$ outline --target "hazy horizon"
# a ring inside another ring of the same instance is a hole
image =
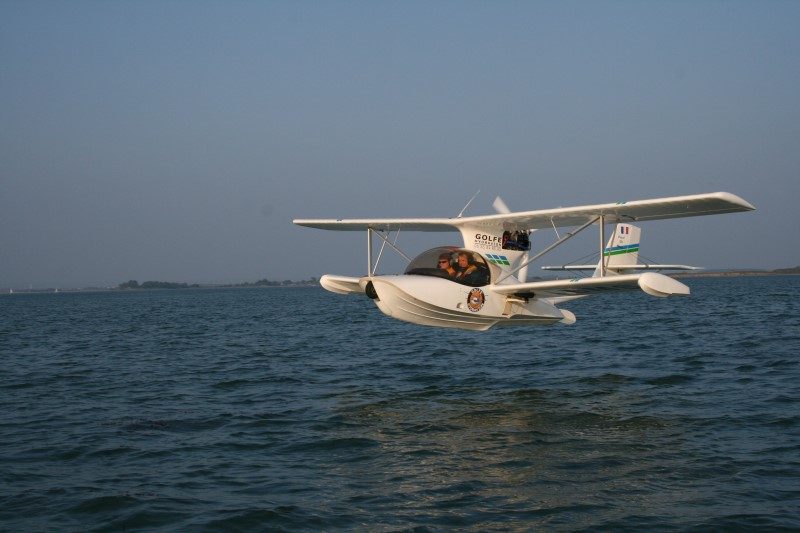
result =
[[[328,273],[358,275],[366,273],[364,234],[299,228],[290,224],[293,218],[454,217],[477,190],[482,191],[465,214],[489,213],[496,194],[517,211],[719,191],[733,192],[756,206],[756,212],[644,223],[641,254],[653,260],[714,268],[776,269],[800,265],[797,199],[800,193],[800,4],[780,2],[673,3],[607,2],[585,3],[371,2],[312,3],[8,2],[0,5],[0,288],[114,286],[129,279],[203,283],[232,283],[262,279],[299,280]],[[595,251],[596,232],[589,231],[533,266],[568,262]],[[400,234],[400,246],[411,256],[437,244],[459,244],[458,234]],[[553,240],[552,232],[536,232],[533,245],[537,250]],[[404,264],[389,255],[385,271],[396,271]]]

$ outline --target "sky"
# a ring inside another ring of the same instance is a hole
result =
[[[517,2],[351,2],[0,1],[0,288],[114,286],[129,279],[208,283],[310,278],[324,274],[365,275],[365,235],[294,227],[293,218],[454,217],[478,190],[465,215],[487,214],[496,195],[517,211],[719,191],[731,191],[756,205],[756,212],[644,223],[641,254],[652,261],[689,264],[712,268],[776,268],[800,265],[800,2]],[[439,244],[458,244],[458,233],[408,234],[400,235],[398,245],[410,256]],[[573,240],[533,266],[571,261],[595,250],[596,234]],[[387,252],[380,269],[394,273],[405,264]],[[534,234],[534,250],[551,243],[555,236],[545,231]]]

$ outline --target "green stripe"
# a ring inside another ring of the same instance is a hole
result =
[[[637,247],[638,248],[633,248],[622,250],[618,250],[610,252],[606,251],[603,255],[606,256],[613,255],[617,255],[635,252],[638,252],[639,248]]]

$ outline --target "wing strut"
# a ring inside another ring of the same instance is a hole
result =
[[[401,256],[409,262],[413,260],[401,250],[384,235],[381,231],[368,227],[367,230],[367,244],[368,276],[371,278],[377,269],[377,265],[382,254],[384,246],[388,244],[393,249]],[[373,265],[372,256],[373,258],[373,249],[372,236],[373,234],[377,235],[383,242],[377,259]],[[399,233],[399,228],[398,228],[396,236],[397,237]]]
[[[500,278],[496,283],[501,283],[501,282],[517,272],[548,252],[580,232],[597,221],[602,219],[602,215],[587,222],[576,230],[569,232],[563,237],[558,240],[520,265],[516,268],[510,271]]]
[[[372,235],[373,229],[368,227],[367,230],[367,249],[368,269],[367,273],[368,277],[372,277],[373,272],[372,261]]]
[[[375,233],[387,244],[392,248],[400,255],[409,262],[413,261],[411,258],[399,249],[396,245],[389,241],[387,237],[380,232]]]
[[[599,217],[600,243],[600,259],[601,257],[599,272],[599,277],[604,277],[606,268],[606,261],[604,253],[605,239],[605,218],[602,213]]]
[[[381,259],[387,241],[381,242],[381,246],[377,257],[375,260],[373,267],[373,273],[377,271],[378,265]],[[400,230],[399,227],[395,235],[394,242],[395,246],[398,239]],[[387,238],[388,236],[390,234],[387,234]],[[381,230],[376,230],[379,231]]]

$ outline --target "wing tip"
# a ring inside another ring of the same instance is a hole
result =
[[[644,273],[639,277],[638,282],[639,287],[646,293],[652,296],[658,297],[679,296],[687,296],[691,293],[689,287],[682,283],[670,277],[656,273]]]
[[[735,205],[741,208],[742,211],[749,211],[756,210],[756,207],[749,202],[737,195],[729,192],[723,191],[719,191],[721,192],[712,193],[712,195],[719,199],[724,201]]]
[[[360,278],[325,274],[319,280],[320,285],[325,289],[331,292],[339,294],[344,294],[363,293],[364,289],[360,285]]]

